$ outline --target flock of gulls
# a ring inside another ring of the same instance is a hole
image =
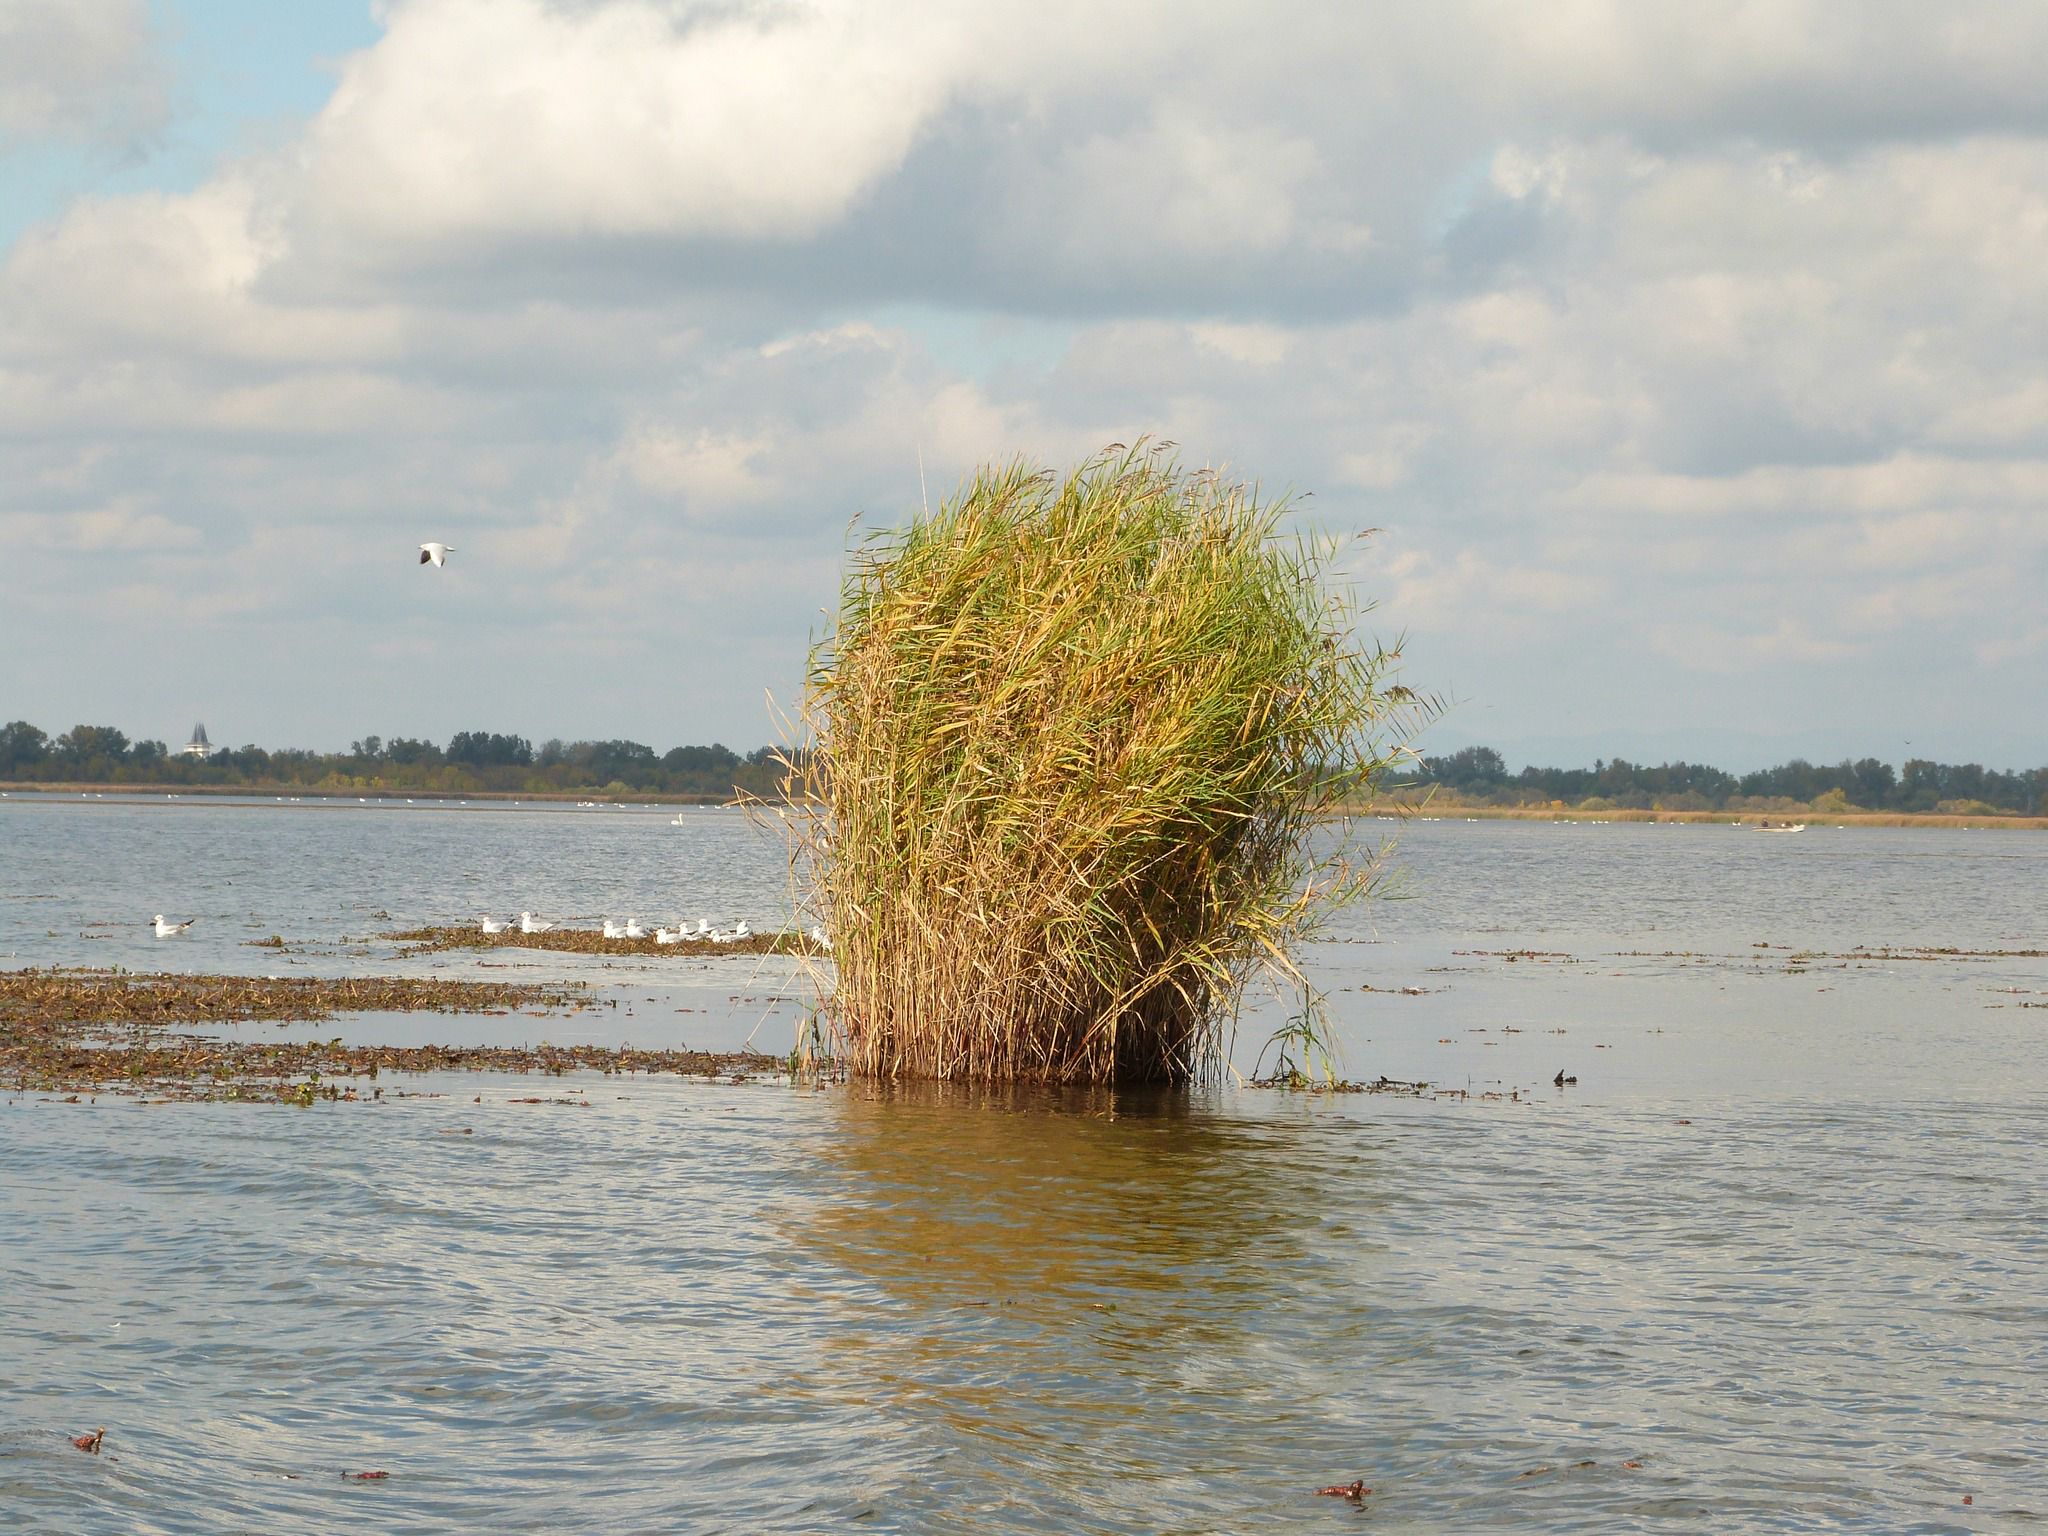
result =
[[[659,927],[649,930],[633,917],[621,923],[605,918],[602,928],[603,938],[638,940],[651,938],[660,946],[690,943],[730,944],[754,936],[746,919],[739,919],[731,929],[715,927],[710,919],[700,919],[694,928],[684,921],[673,928]],[[480,919],[481,932],[490,936],[515,931],[528,935],[544,933],[558,926],[555,922],[537,919],[531,911],[524,911],[515,922],[486,916]],[[182,935],[192,927],[196,918],[174,923],[159,913],[153,919],[155,937],[164,938]],[[828,952],[833,945],[821,926],[814,925],[808,934],[812,943]]]
[[[715,927],[710,919],[700,919],[693,928],[686,920],[673,928],[658,926],[650,930],[634,917],[622,923],[608,918],[603,920],[601,934],[606,939],[642,940],[652,938],[656,944],[664,946],[691,943],[729,944],[750,938],[755,935],[746,919],[739,919],[732,928]],[[556,923],[539,919],[530,911],[523,911],[516,921],[485,916],[480,919],[481,932],[489,936],[516,930],[524,934],[544,933],[556,927]],[[814,925],[809,934],[811,942],[829,951],[832,944],[822,928]]]
[[[745,919],[739,919],[732,929],[716,928],[709,919],[700,919],[695,929],[682,922],[674,929],[659,926],[650,931],[634,917],[622,923],[606,918],[602,925],[602,938],[640,940],[652,937],[659,944],[668,945],[687,941],[734,942],[752,936],[752,930]],[[538,919],[529,911],[521,913],[516,923],[485,916],[480,921],[481,931],[488,935],[501,934],[514,929],[523,934],[540,934],[557,927],[556,923]]]

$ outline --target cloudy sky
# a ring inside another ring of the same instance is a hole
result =
[[[2048,763],[2048,6],[2034,2],[1225,4],[1199,0],[847,0],[0,0],[0,718],[107,723],[176,742],[201,717],[217,740],[334,748],[368,732],[444,737],[459,729],[758,745],[833,600],[850,518],[895,523],[980,461],[1023,454],[1059,463],[1148,431],[1303,502],[1324,528],[1384,530],[1350,568],[1381,635],[1406,634],[1406,681],[1455,701],[1428,744],[1496,743],[1513,759],[1689,755],[1740,768],[1798,753]],[[445,572],[414,565],[421,539],[457,546]]]

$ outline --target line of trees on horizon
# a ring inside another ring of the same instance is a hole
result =
[[[0,725],[0,781],[307,789],[318,791],[406,790],[433,793],[635,793],[726,800],[742,792],[766,798],[777,792],[781,774],[774,747],[764,746],[742,755],[720,744],[679,746],[659,755],[648,745],[625,739],[568,742],[551,738],[537,747],[526,737],[479,731],[456,732],[444,747],[423,738],[368,736],[335,753],[248,746],[216,749],[204,757],[171,751],[161,740],[132,740],[112,726],[79,725],[53,738],[26,720]]]
[[[679,746],[662,753],[631,739],[533,743],[524,736],[478,731],[455,732],[444,747],[424,738],[368,736],[335,753],[247,746],[215,750],[206,757],[171,751],[161,740],[131,740],[115,726],[78,725],[53,738],[26,720],[0,725],[0,781],[314,790],[339,793],[368,791],[645,794],[726,801],[739,792],[767,798],[777,793],[782,774],[771,745],[740,754],[720,744]],[[1608,809],[1849,813],[1853,812],[2048,815],[2048,767],[2008,772],[1911,758],[1899,769],[1872,757],[1820,766],[1800,759],[1742,775],[1692,763],[1636,764],[1622,758],[1596,760],[1591,768],[1526,767],[1512,774],[1498,750],[1476,745],[1445,755],[1423,757],[1410,785],[1470,805]]]
[[[1561,806],[1587,810],[1762,811],[1844,814],[1853,812],[2048,815],[2048,767],[2002,772],[1974,764],[1947,764],[1911,758],[1899,769],[1874,757],[1820,766],[1801,759],[1738,776],[1707,765],[1680,762],[1649,766],[1619,758],[1597,760],[1591,769],[1527,766],[1512,775],[1501,753],[1478,745],[1446,755],[1422,758],[1414,784],[1444,792],[1465,804],[1500,806]]]

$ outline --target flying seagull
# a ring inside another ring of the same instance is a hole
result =
[[[420,545],[419,563],[424,564],[430,563],[437,567],[445,566],[447,555],[454,551],[452,547],[438,542],[427,542]]]
[[[157,937],[169,937],[183,933],[191,927],[196,919],[189,919],[180,923],[170,923],[161,913],[154,916],[154,932]]]

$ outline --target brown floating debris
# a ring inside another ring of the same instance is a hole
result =
[[[78,1450],[93,1454],[100,1453],[105,1433],[104,1426],[98,1428],[92,1434],[73,1437],[71,1443]]]
[[[0,972],[0,1027],[8,1030],[58,1024],[112,1024],[161,1025],[270,1019],[314,1021],[343,1012],[475,1012],[497,1007],[538,1003],[557,1008],[589,1006],[581,987],[383,977],[326,978],[136,973],[115,969],[61,967]]]
[[[344,1480],[371,1481],[387,1479],[390,1475],[388,1471],[378,1470],[371,1471],[347,1472],[343,1474]]]
[[[641,939],[607,938],[598,930],[555,927],[531,935],[514,929],[488,935],[473,925],[455,926],[430,926],[391,933],[384,937],[408,946],[399,952],[406,956],[456,949],[528,948],[561,952],[669,958],[702,958],[734,955],[801,954],[824,955],[824,949],[799,932],[755,933],[726,942],[700,941],[662,945],[651,935]]]
[[[589,1007],[592,1001],[581,987],[386,978],[334,979],[132,974],[116,971],[67,969],[0,972],[0,1088],[73,1095],[79,1090],[136,1092],[158,1099],[282,1102],[307,1108],[319,1102],[375,1102],[345,1081],[386,1072],[497,1071],[559,1075],[574,1071],[673,1073],[707,1080],[788,1072],[788,1059],[750,1051],[727,1053],[588,1045],[398,1046],[345,1044],[344,1039],[250,1041],[179,1032],[161,1026],[257,1018],[308,1019],[343,1011],[480,1011],[510,1003],[537,1002],[556,1009]]]

